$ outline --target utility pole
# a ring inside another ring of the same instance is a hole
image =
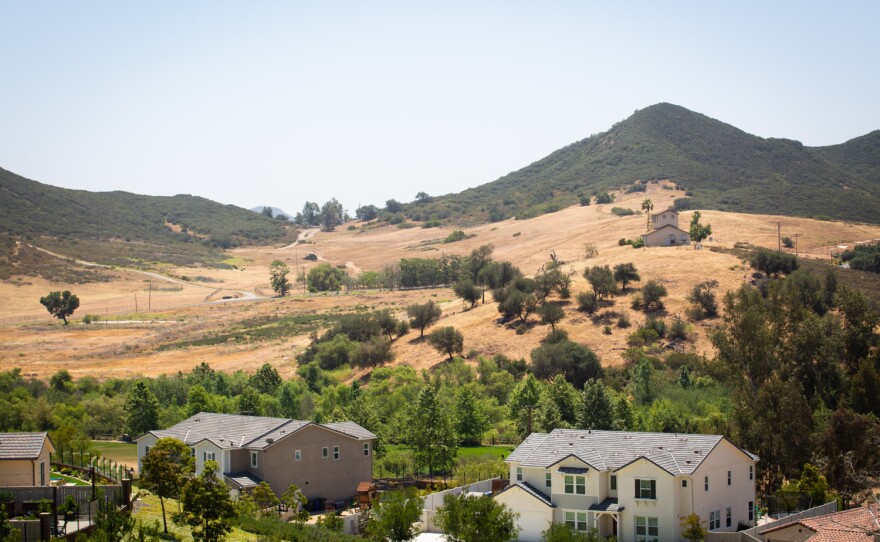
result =
[[[778,252],[781,252],[781,222],[777,222],[778,245]]]
[[[795,252],[796,258],[798,255],[798,239],[801,234],[800,233],[796,233],[794,234],[795,244]]]
[[[137,295],[135,292],[134,296],[135,306],[135,312],[138,312],[138,310]]]
[[[148,298],[148,310],[152,309],[151,308],[151,289],[152,283],[150,279],[149,283]]]

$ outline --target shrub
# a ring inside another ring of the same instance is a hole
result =
[[[309,253],[302,259],[309,261],[317,261],[318,259],[317,255],[313,253]]]
[[[782,242],[782,246],[786,248],[794,248],[794,243],[791,238],[786,236],[787,237],[782,237],[781,242]]]
[[[660,338],[657,332],[653,329],[642,328],[637,330],[628,336],[627,343],[631,346],[638,347],[647,346],[657,342]]]
[[[91,324],[92,322],[92,316],[89,314],[85,314],[82,319],[82,323],[85,324]]]
[[[599,307],[599,301],[594,292],[584,292],[577,295],[577,300],[579,307],[579,309],[591,315],[594,314]]]
[[[631,324],[628,315],[624,313],[622,313],[618,318],[616,324],[618,328],[626,328],[630,327]]]
[[[643,306],[646,311],[653,310],[659,310],[664,308],[662,298],[668,295],[667,291],[664,286],[651,279],[641,289],[641,301]]]
[[[606,335],[610,335],[612,334],[612,330],[611,326],[607,325],[605,325],[603,329],[603,333]]]
[[[630,243],[631,242],[624,238],[620,238],[622,239],[619,239],[618,244],[620,246],[624,246]]]
[[[657,319],[649,317],[641,328],[644,329],[654,330],[657,334],[659,338],[665,337],[666,333],[666,323],[661,319]]]
[[[668,336],[670,340],[688,340],[688,328],[687,324],[683,320],[679,318],[675,318],[672,323],[670,327]]]
[[[619,217],[635,215],[636,213],[634,210],[625,208],[617,207],[611,208],[611,213]]]
[[[467,237],[465,233],[461,230],[456,230],[451,233],[445,238],[444,243],[450,243],[459,241],[463,240]]]
[[[604,192],[599,194],[595,196],[595,202],[598,204],[606,204],[614,202],[614,196],[607,193],[608,192]]]
[[[642,248],[645,246],[644,241],[640,236],[638,239],[632,240],[629,244],[635,249]]]

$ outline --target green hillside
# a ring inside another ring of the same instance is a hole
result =
[[[221,249],[245,244],[275,242],[289,237],[292,233],[288,223],[231,205],[223,205],[198,196],[180,195],[169,197],[147,196],[123,192],[92,192],[54,187],[30,180],[0,168],[0,233],[36,241],[39,245],[68,255],[117,264],[158,261],[180,264],[217,262],[222,259]]]
[[[405,213],[415,220],[433,219],[471,222],[531,216],[577,202],[577,195],[625,187],[636,180],[671,179],[687,189],[694,207],[753,213],[824,217],[880,223],[880,131],[831,147],[811,148],[793,140],[760,138],[721,122],[678,106],[663,103],[641,110],[606,131],[567,146],[528,166],[487,184],[459,193],[408,204]]]

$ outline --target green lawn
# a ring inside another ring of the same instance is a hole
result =
[[[96,441],[91,442],[93,448],[102,455],[114,461],[119,464],[128,465],[129,467],[137,469],[137,445],[115,441]]]
[[[457,458],[459,462],[463,461],[472,464],[476,461],[482,459],[506,459],[516,446],[508,445],[493,446],[462,447],[458,449]],[[380,469],[378,464],[374,462],[374,477],[381,477],[393,475],[394,467],[389,466],[399,462],[409,454],[411,450],[408,447],[400,445],[385,445],[385,456],[382,461],[384,468]],[[411,465],[407,465],[404,470],[408,475],[411,469]]]
[[[51,474],[51,478],[61,478],[67,484],[71,483],[76,485],[83,486],[88,486],[89,484],[87,481],[62,474],[58,472],[52,471]]]
[[[162,525],[162,515],[158,497],[143,491],[140,497],[142,504],[137,507],[137,511],[132,517],[150,526],[157,526],[161,531]],[[171,515],[177,512],[178,508],[177,501],[173,499],[166,499],[165,504],[166,515],[169,532],[174,535],[175,539],[180,542],[192,542],[193,538],[189,526],[172,522]],[[223,538],[227,542],[253,542],[257,541],[257,536],[243,531],[236,527]]]

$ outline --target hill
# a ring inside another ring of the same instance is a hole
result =
[[[441,219],[469,223],[500,220],[511,217],[526,218],[553,211],[577,201],[579,196],[631,186],[638,180],[668,179],[687,190],[690,201],[682,204],[688,207],[738,212],[839,219],[878,223],[880,203],[880,130],[839,145],[812,148],[795,141],[754,136],[732,126],[676,105],[661,103],[636,112],[607,131],[569,145],[532,164],[490,183],[458,193],[407,204],[406,214],[416,220]]]
[[[277,218],[282,215],[289,218],[293,216],[285,211],[277,207],[271,206],[272,212],[272,216]],[[258,213],[262,213],[267,206],[257,206],[250,209],[252,211]]]
[[[290,226],[284,221],[272,219],[236,206],[220,204],[204,198],[188,195],[178,195],[171,197],[147,196],[118,191],[101,193],[60,188],[30,180],[0,168],[0,233],[29,239],[40,238],[40,244],[63,254],[105,263],[124,264],[137,260],[170,261],[176,263],[222,260],[221,249],[253,243],[266,243],[280,240],[290,235]]]

